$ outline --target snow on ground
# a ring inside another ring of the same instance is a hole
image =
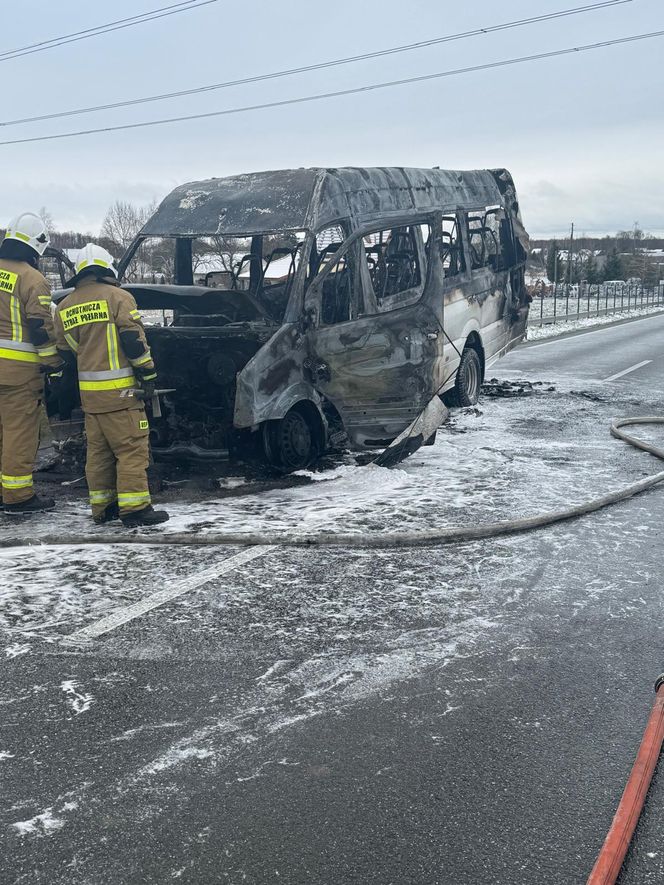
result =
[[[527,335],[527,340],[537,340],[556,336],[571,331],[580,330],[596,326],[607,325],[617,321],[636,317],[662,313],[662,305],[642,308],[637,309],[618,311],[609,315],[584,318],[565,321],[562,317],[558,322],[541,326],[535,325],[536,315],[532,325],[528,324]]]

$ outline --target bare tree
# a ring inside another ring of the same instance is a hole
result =
[[[121,257],[144,225],[156,209],[155,201],[145,206],[138,206],[126,201],[116,200],[108,210],[104,219],[101,230],[101,237],[109,243],[109,249],[117,260]],[[142,247],[134,257],[127,268],[125,274],[126,279],[132,281],[151,272],[150,251],[148,247]]]
[[[52,215],[46,206],[42,206],[39,210],[38,214],[43,220],[45,225],[48,232],[51,233],[55,231],[55,224],[54,219]]]
[[[193,239],[192,248],[192,264],[194,275],[202,276],[207,271],[219,275],[229,275],[223,282],[220,276],[215,277],[216,281],[210,285],[233,288],[236,284],[236,275],[239,269],[240,257],[246,253],[249,248],[249,241],[245,238],[217,236],[210,237]]]
[[[207,241],[210,245],[209,253],[219,257],[221,265],[224,271],[231,272],[235,271],[238,260],[238,256],[244,254],[249,248],[247,241],[243,238],[215,236],[208,239]]]
[[[115,244],[119,257],[126,249],[155,210],[156,206],[154,202],[145,206],[138,206],[126,201],[116,200],[108,210],[104,219],[101,230],[101,236],[106,238]]]

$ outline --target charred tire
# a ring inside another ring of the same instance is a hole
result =
[[[288,411],[283,419],[266,422],[263,426],[263,440],[265,457],[270,465],[284,472],[290,472],[308,467],[320,453],[317,433],[305,411],[296,406]]]
[[[482,383],[482,362],[479,354],[473,346],[467,346],[462,353],[456,376],[454,388],[450,391],[449,398],[450,405],[461,407],[472,406],[478,402]]]

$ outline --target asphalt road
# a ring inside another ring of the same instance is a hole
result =
[[[627,382],[638,385],[661,384],[663,351],[664,347],[664,313],[624,323],[591,329],[585,332],[547,341],[540,341],[522,346],[497,365],[503,371],[507,369],[541,372],[555,372],[558,377],[565,375],[579,380],[592,379],[603,381],[626,371],[621,377]]]
[[[610,823],[652,704],[654,678],[664,669],[662,569],[663,494],[655,491],[604,512],[536,534],[451,548],[398,551],[271,551],[81,645],[66,644],[66,636],[150,595],[220,568],[237,550],[191,552],[76,549],[3,553],[1,722],[0,882],[36,885],[133,885],[138,882],[427,885],[584,883]],[[363,504],[367,520],[486,521],[619,486],[660,468],[654,460],[607,438],[606,424],[614,415],[657,412],[664,388],[660,374],[664,316],[522,348],[496,366],[491,375],[543,382],[527,400],[488,400],[455,420],[436,448],[415,455],[399,491],[408,505]],[[659,776],[621,879],[622,885],[664,882],[664,784]],[[303,511],[305,490],[297,489],[279,505],[296,520]],[[431,490],[406,497],[421,476],[431,476]],[[604,380],[640,364],[614,381]]]

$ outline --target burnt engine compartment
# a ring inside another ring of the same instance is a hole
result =
[[[275,328],[262,322],[213,326],[214,317],[190,316],[182,319],[188,324],[162,327],[146,327],[146,334],[158,372],[158,388],[175,390],[161,396],[161,417],[151,417],[151,443],[155,457],[225,458],[237,449],[239,433],[233,429],[233,419],[237,374],[272,335]]]

